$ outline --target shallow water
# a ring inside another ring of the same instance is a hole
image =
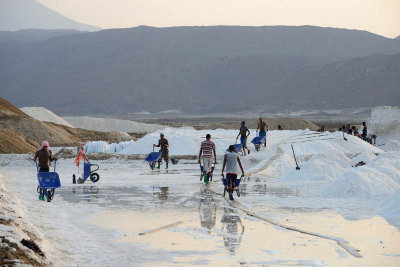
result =
[[[398,229],[379,216],[374,216],[373,204],[381,199],[329,199],[314,195],[319,183],[306,185],[253,176],[241,184],[241,198],[235,197],[235,201],[257,214],[285,225],[320,234],[344,239],[361,254],[362,258],[355,258],[334,241],[285,229],[251,216],[242,210],[233,207],[220,194],[223,190],[219,177],[215,176],[212,183],[205,185],[200,182],[198,170],[183,164],[174,166],[170,171],[151,172],[145,163],[137,161],[118,161],[114,160],[100,161],[100,181],[94,184],[89,181],[81,185],[72,185],[71,174],[75,170],[70,163],[61,161],[59,170],[63,186],[56,190],[55,199],[50,203],[37,201],[35,176],[30,167],[26,167],[27,160],[15,160],[13,164],[1,169],[2,176],[13,178],[1,180],[6,186],[26,207],[23,216],[31,221],[43,234],[43,239],[48,241],[47,250],[52,252],[49,256],[56,265],[72,265],[102,266],[163,265],[169,266],[192,265],[235,266],[239,265],[302,266],[400,266],[400,233]],[[161,227],[181,221],[183,222],[170,228],[156,230]],[[138,233],[147,233],[153,230],[157,231],[143,235]]]

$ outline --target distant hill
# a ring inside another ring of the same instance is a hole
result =
[[[108,132],[113,131],[117,131],[129,133],[148,133],[163,129],[166,127],[159,124],[149,124],[132,121],[128,120],[124,120],[109,118],[99,118],[82,116],[80,117],[64,117],[65,120],[76,127],[89,130],[104,131]]]
[[[84,31],[96,31],[101,28],[80,23],[66,17],[56,12],[33,0],[0,0],[0,31],[15,31],[23,29],[74,29]]]
[[[400,34],[399,36],[394,39],[399,39],[400,41]]]
[[[43,106],[61,115],[127,114],[131,112],[177,110],[187,113],[206,113],[248,111],[268,112],[305,109],[324,108],[347,108],[370,107],[376,105],[392,105],[399,102],[397,77],[400,77],[398,66],[400,43],[396,40],[361,31],[307,26],[295,27],[284,26],[242,27],[228,26],[155,28],[142,26],[137,28],[107,30],[91,33],[82,33],[57,37],[38,42],[22,44],[13,41],[0,43],[0,94],[20,106],[30,105]]]
[[[9,31],[0,31],[0,42],[17,42],[15,41],[24,42],[37,42],[42,41],[56,37],[66,35],[77,34],[82,33],[82,32],[75,30],[51,30],[31,29],[27,29],[29,30]]]
[[[43,121],[50,122],[61,125],[67,126],[73,128],[75,127],[73,126],[63,119],[51,111],[42,107],[24,107],[20,109],[20,110],[32,117],[38,120]],[[84,127],[79,127],[82,128]]]

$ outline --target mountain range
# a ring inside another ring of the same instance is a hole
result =
[[[0,0],[0,31],[15,31],[25,29],[72,29],[84,31],[96,31],[101,29],[99,27],[83,24],[68,18],[61,14],[50,9],[34,0]]]
[[[400,105],[400,40],[387,38],[364,31],[306,26],[275,26],[253,27],[228,26],[156,28],[142,26],[133,28],[104,30],[90,33],[80,32],[44,37],[38,40],[23,41],[29,38],[20,32],[0,32],[0,94],[19,106],[43,106],[61,115],[124,115],[140,111],[159,112],[172,109],[191,114],[248,111],[269,112],[308,109],[331,109],[369,107],[380,105]]]

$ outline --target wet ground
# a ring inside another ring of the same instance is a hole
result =
[[[143,161],[118,161],[111,159],[97,162],[100,166],[100,181],[95,184],[89,181],[82,185],[73,185],[71,173],[75,170],[70,161],[60,161],[59,168],[63,186],[56,191],[55,199],[50,203],[38,201],[34,189],[36,183],[27,170],[20,172],[28,164],[22,160],[0,169],[3,177],[13,177],[13,181],[2,178],[8,190],[19,198],[24,214],[43,234],[44,249],[48,249],[51,259],[56,265],[127,266],[143,265],[178,266],[182,265],[231,266],[243,265],[292,266],[400,266],[400,231],[378,216],[373,216],[368,200],[336,200],[322,198],[315,193],[319,183],[303,185],[294,183],[284,183],[274,178],[253,176],[241,183],[241,198],[235,197],[234,205],[222,197],[223,187],[217,174],[208,186],[199,181],[199,172],[194,164],[173,164],[168,172],[164,170],[153,172]],[[337,243],[335,239],[341,239],[362,256],[357,258]],[[302,231],[295,231],[275,225],[272,222]],[[263,218],[253,217],[249,210]],[[219,165],[215,173],[220,174]]]

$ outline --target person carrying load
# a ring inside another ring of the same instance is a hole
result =
[[[240,130],[238,135],[236,139],[237,142],[238,137],[241,136],[240,140],[243,148],[243,154],[246,155],[246,153],[245,149],[247,149],[248,153],[249,154],[250,154],[250,150],[247,147],[247,139],[250,134],[250,132],[248,128],[246,126],[244,121],[242,121],[241,124]]]
[[[206,140],[201,143],[201,145],[198,159],[198,163],[201,164],[201,157],[203,154],[203,175],[208,177],[210,177],[211,176],[213,155],[214,155],[214,164],[217,164],[217,160],[216,151],[215,145],[213,141],[211,141],[211,136],[212,135],[208,134],[206,136]],[[206,181],[208,179],[205,177]]]
[[[263,121],[261,117],[260,116],[258,125],[257,130],[258,131],[259,129],[259,136],[263,136],[265,137],[264,140],[264,147],[266,147],[266,134],[268,130],[268,125]]]
[[[164,134],[162,133],[160,133],[160,138],[158,144],[153,144],[154,147],[160,147],[160,151],[162,154],[159,160],[158,159],[158,164],[157,169],[160,169],[160,165],[162,161],[162,159],[164,159],[166,163],[166,168],[164,169],[168,169],[169,155],[169,145],[168,140],[164,138]]]
[[[33,160],[36,162],[38,159],[38,172],[49,172],[50,162],[57,160],[57,158],[53,158],[52,153],[50,149],[49,143],[47,141],[43,141],[41,149],[37,150],[36,152]],[[44,200],[44,193],[42,189],[40,189],[39,196],[39,200]]]

